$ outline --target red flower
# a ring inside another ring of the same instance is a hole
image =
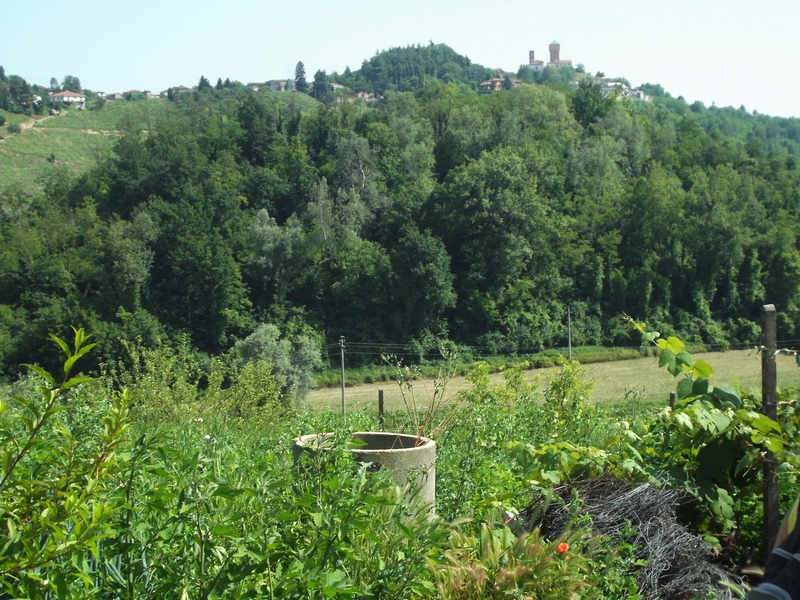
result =
[[[562,554],[566,553],[569,549],[569,544],[565,542],[562,542],[557,545],[556,550],[558,553]]]

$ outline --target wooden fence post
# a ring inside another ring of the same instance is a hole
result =
[[[776,352],[777,348],[776,309],[774,305],[769,304],[762,307],[762,413],[773,420],[777,420],[777,375]],[[762,538],[765,564],[770,555],[778,533],[780,522],[778,502],[778,487],[775,474],[777,466],[773,452],[767,451],[765,458],[763,472],[763,504],[764,522]]]
[[[378,411],[379,427],[382,432],[384,429],[384,391],[382,388],[378,390]]]

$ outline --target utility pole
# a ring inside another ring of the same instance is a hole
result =
[[[341,403],[342,409],[343,424],[346,425],[346,415],[345,392],[345,369],[344,365],[345,347],[345,340],[344,336],[340,336],[339,340],[339,344],[341,349],[341,393],[342,399]]]
[[[773,420],[777,420],[777,373],[776,354],[777,348],[776,309],[773,304],[762,305],[762,413]],[[780,519],[778,503],[778,488],[776,476],[776,470],[777,466],[774,454],[770,451],[766,451],[763,469],[763,508],[764,522],[762,539],[765,561],[770,555],[777,536],[780,524]]]
[[[568,360],[572,361],[572,356],[571,333],[571,307],[569,304],[567,308],[568,320]]]

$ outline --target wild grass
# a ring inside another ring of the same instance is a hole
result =
[[[477,360],[485,362],[489,365],[489,372],[498,373],[525,362],[532,368],[545,368],[558,365],[568,354],[568,348],[552,348],[533,354],[489,356],[472,355],[468,352],[458,353],[460,357],[452,364],[455,374],[465,376]],[[583,364],[640,358],[643,354],[639,348],[610,348],[598,346],[573,347],[572,357]],[[347,386],[393,381],[394,365],[386,363],[377,365],[366,365],[353,368],[346,368],[345,381]],[[406,355],[397,357],[406,365],[414,364],[423,377],[434,378],[441,367],[441,360],[416,361]],[[314,375],[316,388],[340,386],[341,371],[339,366],[333,366]]]
[[[0,130],[0,135],[5,136],[6,132],[5,127],[10,124],[22,124],[28,122],[32,118],[27,115],[14,113],[10,112],[0,109],[0,116],[6,116],[5,124]]]
[[[620,403],[624,405],[655,406],[668,404],[669,392],[674,390],[678,380],[674,378],[663,368],[658,368],[658,357],[645,357],[635,359],[586,364],[585,369],[587,378],[595,381],[590,400],[595,403]],[[694,359],[703,359],[715,369],[710,383],[736,383],[746,389],[761,388],[761,356],[747,350],[693,354]],[[353,411],[377,411],[378,390],[383,388],[386,411],[403,409],[402,395],[396,382],[384,382],[347,387],[345,391],[346,405]],[[341,388],[330,387],[313,390],[308,395],[309,406],[316,410],[330,409],[335,411],[341,409]],[[780,354],[777,358],[778,364],[778,387],[783,388],[800,386],[800,370],[792,357]],[[472,387],[463,375],[458,375],[449,381],[446,397],[450,398],[459,392]],[[542,382],[554,376],[556,368],[526,370],[525,377],[529,382],[539,378]],[[434,380],[422,379],[414,382],[419,398],[434,392]],[[495,373],[489,377],[494,383],[502,380],[502,373]]]

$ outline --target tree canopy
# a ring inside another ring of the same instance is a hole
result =
[[[268,324],[288,340],[310,339],[321,345],[342,335],[363,343],[428,347],[447,340],[484,352],[522,352],[566,343],[565,306],[573,306],[573,344],[638,344],[619,317],[630,313],[663,333],[678,332],[685,340],[724,345],[755,340],[761,303],[776,303],[781,337],[796,336],[800,314],[800,126],[797,119],[777,119],[740,110],[689,105],[664,93],[648,103],[604,96],[596,84],[527,83],[490,94],[477,94],[469,84],[485,73],[443,45],[382,52],[355,71],[331,77],[357,90],[363,83],[384,96],[373,104],[291,95],[254,91],[230,81],[189,94],[175,94],[163,117],[141,129],[129,124],[122,131],[112,154],[78,177],[55,169],[36,195],[10,186],[0,190],[0,368],[10,377],[22,360],[46,363],[55,359],[43,341],[49,331],[64,336],[70,325],[83,326],[97,335],[100,361],[122,355],[122,345],[135,339],[148,346],[187,340],[201,354],[228,352]],[[0,82],[0,107],[19,112],[30,110],[31,86],[14,74]],[[327,74],[318,71],[313,87],[327,90]]]

